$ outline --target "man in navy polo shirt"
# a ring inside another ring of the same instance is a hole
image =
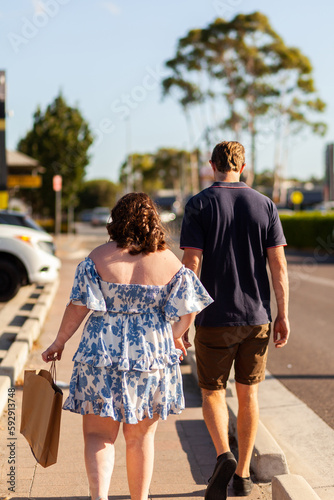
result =
[[[277,306],[277,315],[273,328],[273,340],[276,348],[287,344],[289,334],[288,307],[288,285],[287,268],[284,250],[286,243],[276,207],[272,201],[240,181],[240,176],[245,166],[245,151],[241,143],[223,141],[214,148],[210,162],[214,173],[214,184],[189,200],[186,206],[181,233],[181,246],[184,250],[183,264],[198,274],[201,270],[201,281],[215,302],[197,315],[195,343],[198,376],[203,398],[203,416],[217,452],[217,462],[206,491],[206,500],[226,499],[228,482],[233,477],[233,487],[236,495],[245,496],[251,492],[250,462],[258,424],[258,383],[264,379],[271,320],[270,303],[270,289],[266,265],[268,260]],[[228,435],[228,413],[225,397],[226,383],[234,360],[236,388],[239,403],[238,422],[238,464],[230,451]]]

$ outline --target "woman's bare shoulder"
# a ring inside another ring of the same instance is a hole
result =
[[[117,251],[117,246],[116,242],[108,242],[106,243],[101,245],[92,250],[88,257],[94,261],[96,259],[100,259],[104,257],[105,256],[110,256],[112,253]]]
[[[181,262],[175,254],[171,251],[167,249],[161,252],[157,252],[158,257],[161,261],[161,265],[165,265],[167,267],[172,271],[174,270],[176,272],[181,268],[182,264]]]

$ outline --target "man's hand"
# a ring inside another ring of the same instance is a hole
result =
[[[276,348],[280,348],[285,346],[287,344],[290,332],[290,327],[289,322],[287,318],[283,318],[277,317],[274,323],[273,340]]]
[[[182,337],[183,343],[186,349],[187,349],[193,345],[189,342],[189,328],[183,335]]]

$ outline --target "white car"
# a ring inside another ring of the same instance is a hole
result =
[[[47,233],[41,228],[29,217],[21,213],[5,211],[0,211],[0,302],[4,302],[9,300],[16,295],[21,285],[33,283],[45,283],[52,282],[57,278],[61,263],[59,259],[55,256],[55,248],[52,236]]]

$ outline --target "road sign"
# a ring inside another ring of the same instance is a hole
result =
[[[0,191],[0,209],[6,209],[8,206],[8,192],[6,191]]]
[[[0,178],[1,208],[7,208],[6,204],[8,201],[8,194],[6,194],[7,188],[7,172],[6,151],[5,128],[6,124],[5,120],[6,114],[5,110],[6,100],[6,84],[5,71],[0,70]]]
[[[61,232],[61,200],[62,192],[61,194],[62,186],[62,176],[60,175],[55,175],[53,178],[53,189],[56,193],[55,198],[55,235],[58,236]]]
[[[57,191],[61,191],[62,187],[62,176],[60,175],[55,175],[53,178],[53,190],[57,192]]]
[[[290,198],[293,204],[295,205],[299,205],[303,202],[304,198],[304,196],[302,192],[300,191],[293,191],[290,196]]]
[[[18,187],[25,188],[37,188],[41,187],[42,183],[42,177],[39,175],[9,175],[7,178],[7,187],[10,188]]]

